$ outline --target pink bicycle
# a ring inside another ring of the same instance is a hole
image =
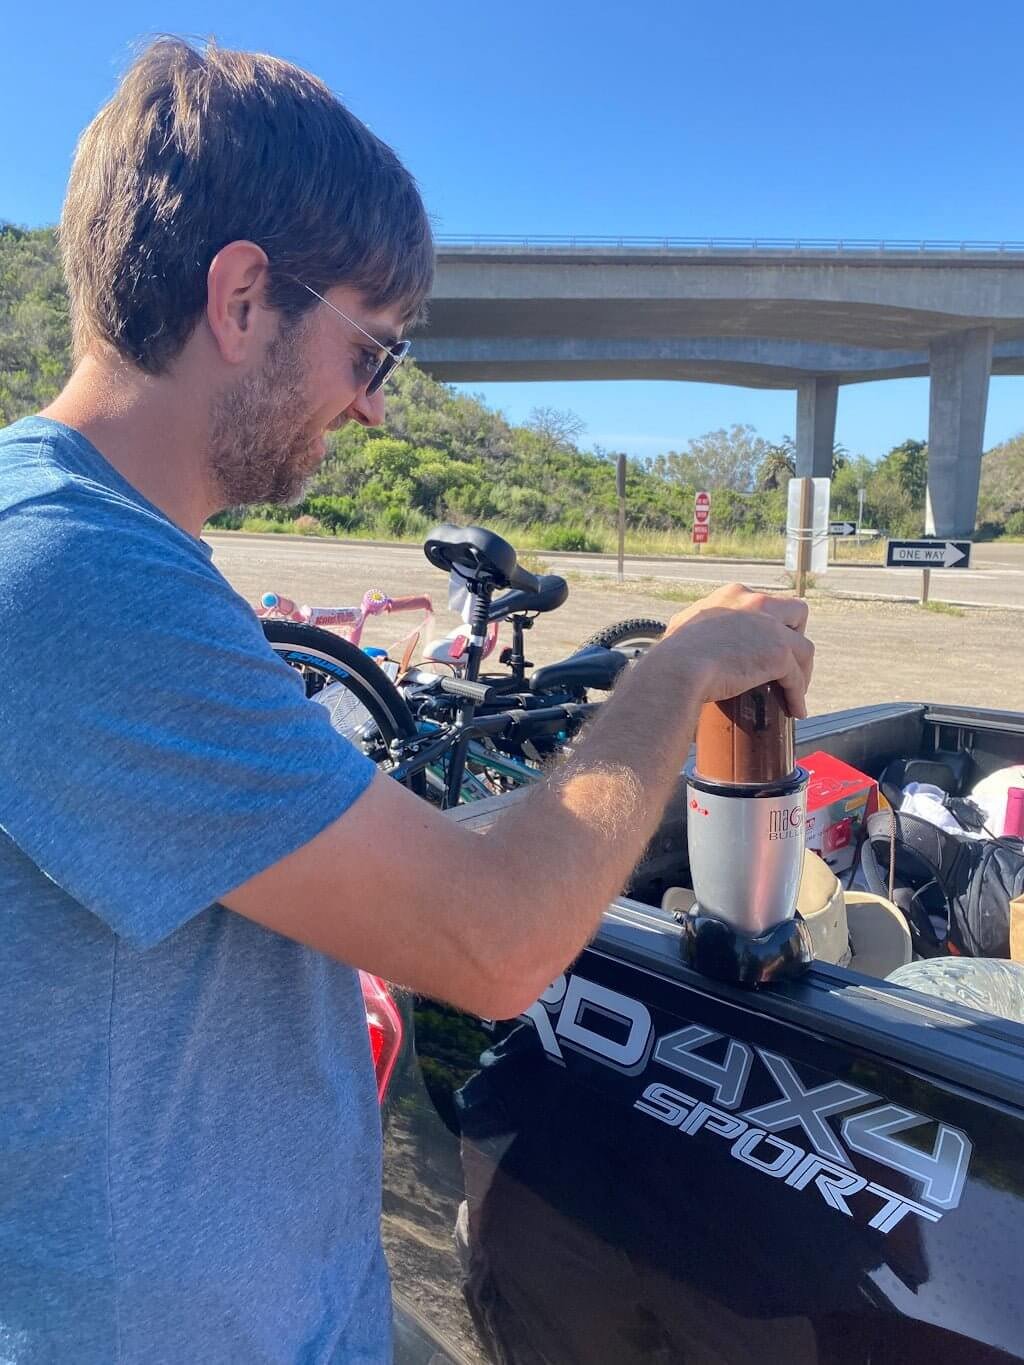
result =
[[[318,607],[296,604],[293,600],[275,592],[263,593],[255,609],[257,616],[263,619],[279,619],[332,630],[359,648],[366,622],[373,617],[410,612],[422,612],[422,618],[388,650],[367,647],[364,651],[383,663],[390,662],[399,676],[408,669],[421,639],[430,639],[433,626],[433,600],[427,595],[393,597],[374,587],[366,591],[359,606],[333,607]]]
[[[255,609],[261,619],[280,619],[331,630],[360,648],[364,625],[369,618],[385,614],[421,611],[424,619],[388,649],[367,648],[363,651],[377,659],[394,680],[409,670],[418,644],[423,640],[422,664],[447,664],[457,673],[466,662],[470,639],[469,625],[454,628],[439,639],[432,638],[433,618],[432,598],[425,595],[392,598],[380,589],[368,589],[358,607],[319,607],[296,604],[293,600],[275,592],[264,593]],[[499,622],[495,621],[488,624],[482,658],[489,656],[497,644]]]

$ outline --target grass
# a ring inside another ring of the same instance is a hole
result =
[[[819,585],[817,576],[809,571],[805,576],[805,591],[809,591],[817,589]],[[789,590],[795,591],[797,586],[797,573],[787,570],[784,575],[788,585]]]
[[[517,554],[517,562],[525,570],[538,576],[547,575],[550,571],[550,565],[542,558],[533,552],[525,551]]]
[[[713,585],[703,586],[677,586],[667,587],[663,585],[651,590],[660,598],[665,600],[688,605],[700,600],[708,595],[709,591],[713,591]]]
[[[774,534],[742,535],[712,533],[712,539],[699,556],[687,531],[631,530],[625,536],[625,553],[632,556],[665,557],[745,559],[781,563],[785,555],[785,537]],[[488,521],[488,527],[526,553],[548,554],[557,547],[565,528],[548,525],[513,526],[497,521]],[[254,516],[243,519],[240,529],[250,533],[301,534],[331,538],[331,534],[312,517],[306,516],[294,521],[280,521]],[[414,522],[406,533],[397,536],[384,522],[341,533],[341,539],[380,540],[402,543],[421,544],[428,526]],[[878,540],[857,546],[846,541],[839,541],[837,562],[883,563],[885,551],[884,541]],[[585,528],[584,540],[591,551],[613,554],[617,551],[617,532],[612,528],[592,523]]]
[[[959,617],[963,617],[966,613],[963,609],[943,601],[939,600],[930,600],[920,604],[923,609],[938,614]]]
[[[785,558],[786,538],[778,534],[756,534],[746,535],[712,532],[712,539],[698,553],[688,529],[675,531],[627,530],[625,541],[625,554],[650,557],[669,556],[675,557],[760,559],[779,563]],[[835,557],[837,562],[883,563],[885,555],[885,542],[881,539],[857,545],[849,538],[838,542]],[[551,548],[543,543],[549,529],[540,525],[522,528],[494,528],[518,545],[542,549]],[[588,525],[586,534],[597,550],[604,553],[616,553],[618,546],[616,530],[598,525]]]
[[[269,518],[249,517],[243,520],[240,530],[251,533],[317,536],[330,538],[330,533],[311,517],[301,517],[293,521],[280,522]],[[220,528],[208,528],[215,530]]]

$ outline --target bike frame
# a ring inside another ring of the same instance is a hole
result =
[[[394,647],[404,646],[400,660],[400,673],[409,667],[413,653],[422,637],[429,637],[433,620],[432,599],[427,595],[416,595],[393,598],[379,589],[368,589],[359,606],[329,607],[297,606],[293,600],[273,592],[264,593],[255,609],[257,616],[263,618],[274,617],[331,630],[345,638],[356,647],[360,647],[365,621],[377,616],[417,611],[423,612],[423,621],[401,638]]]

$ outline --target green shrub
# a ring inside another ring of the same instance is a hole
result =
[[[379,510],[373,520],[367,525],[371,533],[381,538],[417,538],[423,535],[431,523],[416,509],[400,503],[389,503]]]
[[[245,509],[248,517],[283,524],[294,521],[300,510],[295,506],[270,503],[260,503],[251,505]]]
[[[232,508],[213,514],[205,524],[212,528],[227,530],[237,530],[241,529],[245,516],[245,508]]]
[[[317,519],[322,526],[332,534],[357,529],[362,523],[363,518],[359,507],[353,498],[343,495],[308,496],[301,505],[301,512]]]
[[[253,533],[287,534],[292,532],[293,528],[292,524],[260,516],[248,516],[243,519],[240,529]]]
[[[1007,525],[991,520],[982,520],[977,524],[973,538],[976,541],[985,542],[997,539],[1005,533],[1012,534],[1009,530]]]
[[[1012,513],[1007,519],[1005,525],[1005,534],[1015,536],[1024,536],[1024,510]]]
[[[541,529],[538,539],[541,548],[547,550],[581,552],[600,552],[603,547],[601,542],[581,526],[563,523]]]
[[[389,535],[401,536],[405,533],[409,519],[408,514],[408,509],[392,505],[384,509],[380,518],[381,523]]]

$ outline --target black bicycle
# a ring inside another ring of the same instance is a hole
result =
[[[396,685],[363,651],[324,629],[265,618],[264,632],[277,653],[303,673],[307,694],[330,709],[333,724],[390,775],[443,806],[480,799],[536,781],[551,758],[565,749],[600,703],[589,700],[590,689],[608,691],[627,662],[654,641],[665,627],[657,621],[625,622],[607,630],[624,632],[624,643],[635,645],[624,653],[590,641],[570,658],[533,671],[525,656],[524,635],[538,615],[557,609],[568,597],[568,584],[557,575],[535,576],[519,566],[514,548],[494,533],[478,527],[461,528],[445,524],[432,532],[423,546],[428,560],[465,586],[470,604],[467,657],[449,677],[427,668],[411,669]],[[513,645],[500,656],[507,672],[482,676],[480,670],[488,626],[506,619],[513,629]],[[645,639],[637,626],[649,629]]]

